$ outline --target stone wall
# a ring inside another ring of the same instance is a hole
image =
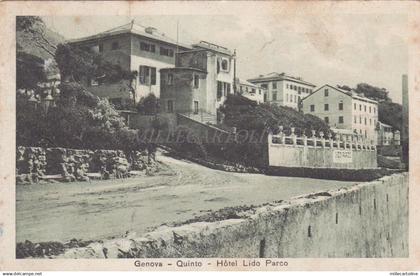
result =
[[[149,153],[146,151],[140,152],[138,151],[126,153],[120,150],[85,150],[57,148],[24,147],[18,146],[16,153],[16,176],[17,184],[21,184],[37,182],[43,180],[73,181],[77,180],[82,181],[87,181],[91,177],[106,179],[114,177],[120,178],[129,176],[131,171],[151,171],[157,167],[153,153]]]
[[[376,146],[363,142],[358,143],[353,141],[349,142],[345,140],[336,140],[313,137],[309,138],[305,137],[298,137],[293,134],[289,136],[281,135],[269,135],[268,140],[268,152],[269,166],[306,168],[347,169],[373,169],[377,168],[377,155]]]
[[[322,192],[294,198],[288,201],[276,202],[258,207],[238,208],[238,212],[212,222],[199,221],[183,224],[175,227],[163,226],[141,237],[129,237],[92,243],[84,247],[67,250],[57,258],[173,258],[186,257],[190,258],[235,257],[243,258],[276,257],[280,258],[289,257],[332,257],[339,258],[352,257],[399,258],[408,257],[408,172],[384,177],[378,180],[334,191]]]

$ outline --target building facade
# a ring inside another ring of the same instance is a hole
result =
[[[176,55],[176,66],[173,68],[165,68],[160,70],[161,80],[161,95],[160,100],[162,112],[171,113],[180,113],[202,122],[218,123],[218,109],[224,102],[228,94],[233,93],[234,75],[235,67],[234,57],[233,53],[226,48],[203,41],[193,45],[193,49],[181,52]]]
[[[115,103],[127,101],[132,101],[137,102],[142,98],[153,92],[158,98],[160,94],[160,77],[159,70],[163,68],[175,67],[175,56],[176,52],[191,49],[191,47],[178,43],[152,27],[143,27],[133,22],[95,35],[68,41],[69,44],[78,47],[84,47],[92,50],[100,54],[106,60],[116,65],[120,65],[123,70],[127,70],[131,72],[137,72],[137,77],[132,83],[123,80],[117,83],[103,83],[100,76],[92,80],[88,80],[89,90],[96,95],[100,97],[105,97]],[[129,91],[134,87],[135,93]]]
[[[377,131],[376,126],[378,122],[378,103],[375,101],[358,94],[354,91],[347,91],[328,85],[324,85],[313,92],[313,93],[302,99],[302,108],[303,112],[317,116],[323,120],[332,128],[343,130],[352,130],[353,133],[359,135],[361,138],[366,139],[372,143],[377,144]]]
[[[316,85],[305,81],[300,78],[296,77],[289,76],[284,73],[274,73],[276,72],[265,75],[260,75],[259,77],[253,78],[248,80],[249,82],[258,86],[262,88],[266,91],[264,95],[264,102],[269,102],[281,106],[285,106],[293,108],[299,110],[300,100],[312,93]]]
[[[237,78],[236,81],[236,87],[237,91],[236,91],[238,94],[243,96],[258,103],[258,104],[263,103],[264,103],[264,95],[268,92],[263,88],[249,82],[248,81]]]
[[[394,131],[392,126],[389,125],[381,122],[378,122],[378,127],[377,125],[378,133],[378,145],[382,146],[391,145],[400,145],[400,132],[397,130]]]

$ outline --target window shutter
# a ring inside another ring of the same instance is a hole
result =
[[[151,72],[151,85],[156,85],[156,68],[150,68]]]

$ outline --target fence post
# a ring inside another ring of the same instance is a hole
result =
[[[292,141],[293,145],[296,145],[297,144],[297,140],[295,132],[295,128],[293,127],[291,127],[291,133]]]
[[[312,136],[313,137],[311,137],[313,142],[313,146],[316,147],[317,145],[317,140],[315,134],[316,133],[315,130],[311,130]]]
[[[330,131],[328,135],[329,141],[330,145],[329,143],[330,148],[333,148],[333,145],[332,134]]]
[[[307,137],[305,133],[303,135],[303,143],[306,148],[307,145]]]
[[[319,135],[321,139],[321,143],[323,148],[325,148],[325,140],[323,131],[320,131]]]
[[[281,138],[281,144],[283,144],[284,146],[285,142],[285,136],[283,132],[283,126],[280,125],[279,128],[279,134]]]

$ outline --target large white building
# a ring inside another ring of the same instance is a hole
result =
[[[159,98],[161,81],[159,71],[163,68],[175,67],[175,56],[177,52],[193,49],[192,47],[182,44],[160,32],[155,27],[144,27],[133,22],[91,36],[70,40],[67,43],[77,47],[90,49],[100,54],[103,58],[125,70],[138,72],[133,84],[135,91],[134,100],[130,91],[129,81],[122,81],[118,83],[103,83],[100,78],[87,81],[90,86],[89,91],[100,97],[108,98],[113,103],[117,105],[127,101],[132,102],[137,102],[142,98],[153,92]]]
[[[300,100],[312,93],[315,86],[314,84],[305,81],[300,78],[296,77],[289,76],[284,73],[278,73],[274,72],[269,74],[250,79],[247,81],[267,90],[264,96],[264,102],[268,102],[276,104],[280,106],[285,106],[293,108],[297,110],[299,109]]]
[[[236,81],[236,85],[237,93],[245,97],[258,103],[263,103],[264,101],[264,95],[268,92],[263,88],[249,82],[248,81],[237,78]]]
[[[377,143],[377,132],[376,127],[378,120],[378,102],[358,94],[354,91],[347,91],[328,85],[323,85],[308,96],[302,99],[302,112],[314,115],[324,120],[331,127],[340,130],[352,130],[352,132],[366,139],[372,143]]]

